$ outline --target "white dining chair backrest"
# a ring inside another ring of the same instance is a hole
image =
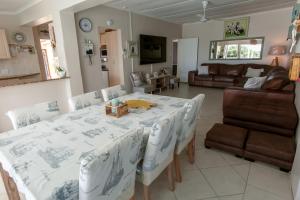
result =
[[[120,199],[129,200],[134,194],[136,171],[143,134],[143,129],[132,131],[113,144],[100,151],[96,151],[92,152],[81,161],[79,179],[79,200],[115,200]]]
[[[180,154],[182,151],[188,144],[192,139],[194,135],[196,128],[198,120],[199,120],[200,110],[202,106],[205,96],[204,94],[199,94],[190,101],[185,104],[185,112],[181,125],[180,133],[178,135],[176,149],[176,154]]]
[[[33,105],[28,107],[20,108],[13,110],[7,112],[6,114],[10,119],[14,129],[18,129],[45,120],[49,120],[59,115],[60,115],[60,110],[57,101],[48,101],[50,102],[46,102],[38,104]]]
[[[75,96],[70,98],[69,101],[70,110],[73,111],[79,110],[90,106],[93,105],[101,104],[101,102],[103,102],[101,98],[100,92],[96,91],[88,93],[86,93],[81,95]]]
[[[116,85],[118,86],[115,86],[107,88],[101,90],[103,98],[105,102],[109,101],[115,98],[117,98],[123,96],[127,94],[125,90],[122,89],[121,85]]]
[[[176,130],[175,121],[176,111],[167,117],[161,119],[152,126],[147,145],[144,157],[140,178],[145,185],[150,185],[162,172],[173,160],[174,151],[177,137]]]

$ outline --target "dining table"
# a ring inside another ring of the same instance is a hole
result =
[[[148,136],[154,123],[158,122],[161,118],[167,116],[183,107],[190,100],[181,98],[140,93],[134,93],[117,98],[121,101],[137,99],[145,100],[156,104],[156,106],[148,110],[142,109],[129,109],[129,113],[119,118],[107,115],[105,111],[105,103],[95,105],[73,112],[63,114],[53,119],[39,122],[20,129],[8,131],[0,134],[0,166],[6,189],[10,196],[18,195],[13,192],[23,193],[27,200],[75,200],[79,198],[79,172],[81,160],[91,152],[96,149],[100,151],[111,145],[119,139],[134,130],[141,128],[144,140],[141,150],[146,148]],[[12,183],[8,183],[7,178],[14,182],[16,186],[16,191],[9,191]]]

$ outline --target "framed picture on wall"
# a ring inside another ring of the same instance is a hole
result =
[[[248,17],[243,17],[245,18],[232,19],[224,21],[224,39],[235,39],[244,38],[248,37],[249,26],[249,22],[250,18]]]
[[[136,41],[129,41],[127,42],[128,48],[128,56],[131,57],[135,57],[139,55],[138,44]]]

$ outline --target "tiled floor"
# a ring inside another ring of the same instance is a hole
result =
[[[269,165],[257,162],[252,163],[223,152],[215,150],[209,150],[204,148],[203,142],[207,131],[211,128],[214,123],[222,121],[222,106],[223,90],[206,88],[192,87],[182,84],[179,90],[170,90],[162,94],[165,95],[187,98],[191,98],[200,93],[206,94],[206,99],[202,108],[201,117],[197,130],[196,161],[194,165],[188,164],[186,154],[182,153],[181,160],[183,175],[183,179],[182,183],[176,183],[176,188],[174,192],[169,191],[166,174],[162,174],[151,186],[150,190],[152,200],[244,200],[293,200],[291,191],[290,178],[289,174],[282,172],[277,168]],[[142,185],[137,182],[136,191],[136,200],[142,200]],[[0,200],[8,200],[2,181],[0,181]]]

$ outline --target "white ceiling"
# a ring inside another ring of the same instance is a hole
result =
[[[126,9],[139,14],[161,19],[167,21],[180,24],[194,22],[199,21],[200,17],[196,14],[202,14],[203,11],[202,6],[202,0],[114,0],[106,4],[107,6],[112,7],[119,9]],[[296,0],[209,0],[209,3],[207,11],[207,17],[210,19],[219,19],[250,14],[253,13],[277,9],[291,7],[296,4]]]
[[[0,0],[0,14],[16,14],[23,11],[24,10],[38,3],[43,0]]]

